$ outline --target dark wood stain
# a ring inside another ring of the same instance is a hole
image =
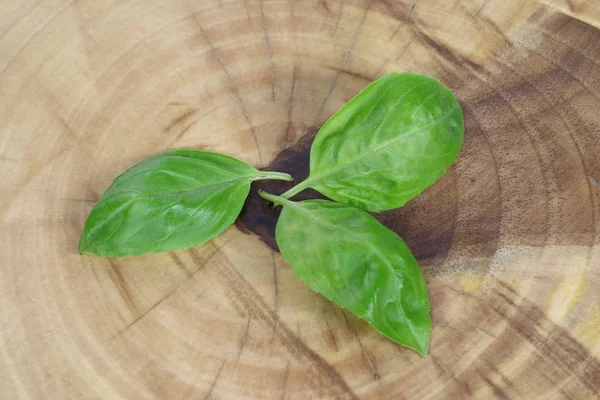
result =
[[[323,310],[322,313],[327,326],[327,330],[323,332],[330,345],[336,352],[339,351],[339,350],[336,337],[335,332],[331,327],[329,321],[329,319],[325,310]]]
[[[331,10],[327,2],[327,0],[320,0],[319,3],[322,8],[326,13],[328,16],[331,15]]]
[[[100,195],[91,187],[92,186],[86,185],[86,187],[88,191],[91,195],[90,198],[96,202],[100,199]]]
[[[341,69],[340,72],[344,74],[352,77],[358,79],[366,81],[369,83],[378,78],[376,77],[378,76],[370,76],[362,74],[358,72],[348,71],[350,70],[345,69]]]
[[[260,236],[263,241],[272,248],[279,251],[275,241],[275,227],[281,208],[272,208],[270,203],[258,195],[259,189],[274,194],[280,194],[286,191],[307,177],[309,173],[309,154],[310,146],[319,128],[315,127],[307,130],[303,135],[294,145],[281,151],[274,160],[265,170],[269,170],[289,173],[294,176],[296,182],[276,181],[259,181],[252,183],[251,190],[236,224],[238,228],[244,232],[252,232]],[[295,196],[293,200],[303,200],[311,198],[325,198],[314,190],[308,190]]]
[[[198,109],[190,109],[180,115],[173,120],[166,126],[164,130],[165,132],[169,132],[173,127],[177,126],[186,120],[198,113]]]
[[[413,36],[420,42],[444,59],[454,64],[459,66],[467,64],[476,70],[481,70],[483,67],[480,65],[465,57],[458,55],[448,47],[432,37],[427,34],[421,30],[416,30],[416,28],[413,32]]]
[[[509,398],[504,391],[490,380],[487,376],[482,376],[482,378],[493,390],[497,397],[503,400],[508,400]]]
[[[187,268],[185,264],[178,255],[177,252],[173,251],[169,251],[168,254],[178,267],[182,269],[187,274],[191,273],[190,272]]]
[[[393,1],[389,0],[380,0],[371,7],[372,12],[380,12],[386,16],[390,16],[399,21],[403,21],[408,11],[405,5],[400,2]]]
[[[172,143],[174,143],[178,141],[180,139],[195,125],[195,121],[193,121],[182,129],[178,134],[176,134],[172,140]]]
[[[120,268],[115,258],[110,257],[105,259],[109,266],[109,275],[112,281],[113,281],[125,303],[134,316],[138,314],[137,308],[132,296],[131,295],[127,284],[121,273]]]

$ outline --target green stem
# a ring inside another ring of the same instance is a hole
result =
[[[272,202],[276,205],[281,205],[294,206],[294,202],[293,202],[282,197],[265,192],[263,190],[259,190],[258,193],[261,197],[267,200]]]
[[[293,187],[281,195],[282,198],[287,199],[288,199],[299,193],[305,189],[309,187],[309,185],[310,181],[307,179]]]
[[[293,177],[289,174],[280,172],[268,171],[259,171],[262,173],[253,180],[265,180],[269,179],[272,180],[276,180],[293,181]]]

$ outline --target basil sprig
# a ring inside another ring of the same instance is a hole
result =
[[[455,160],[463,143],[464,125],[462,109],[453,94],[437,80],[422,75],[393,73],[372,83],[325,123],[315,138],[310,155],[310,174],[307,179],[280,196],[259,191],[262,197],[284,207],[276,227],[276,240],[283,256],[301,280],[314,290],[365,320],[385,336],[422,354],[427,354],[431,326],[428,297],[424,279],[416,260],[402,239],[366,212],[392,209],[403,205],[437,180]],[[148,158],[117,177],[93,208],[86,222],[78,251],[99,256],[124,256],[189,248],[204,243],[220,234],[235,221],[241,210],[253,181],[271,179],[292,181],[292,177],[286,173],[261,171],[243,162],[221,154],[194,150],[173,150]],[[335,201],[313,200],[294,202],[289,199],[306,188],[313,188]]]

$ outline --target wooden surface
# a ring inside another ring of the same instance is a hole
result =
[[[331,1],[242,0],[188,1],[1,0],[0,23],[0,398],[5,399],[362,398],[366,399],[511,398],[590,399],[600,397],[600,3],[593,0],[431,0]],[[465,145],[454,168],[422,196],[400,210],[379,215],[384,223],[401,234],[419,259],[429,287],[433,324],[430,355],[426,358],[390,342],[368,326],[305,288],[271,245],[275,216],[252,194],[239,222],[216,240],[191,250],[119,259],[78,256],[76,247],[84,222],[94,202],[117,174],[152,154],[176,147],[202,148],[229,154],[258,166],[289,170],[298,177],[306,173],[308,145],[320,124],[371,81],[391,71],[412,71],[433,75],[455,91],[466,113]]]

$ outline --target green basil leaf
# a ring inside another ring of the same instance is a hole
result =
[[[364,319],[381,333],[396,342],[416,350],[423,355],[427,354],[431,325],[427,289],[422,273],[414,257],[404,242],[398,235],[381,224],[368,213],[355,207],[324,200],[310,200],[294,202],[262,192],[260,196],[284,206],[276,227],[276,241],[284,258],[291,266],[298,277],[312,289]]]
[[[220,234],[235,221],[249,192],[251,181],[266,179],[293,180],[288,174],[260,171],[243,162],[227,156],[211,152],[192,150],[173,150],[148,158],[117,177],[93,208],[87,220],[79,245],[79,252],[105,256],[124,256],[189,248],[210,240]]]
[[[319,131],[312,145],[310,155],[310,175],[306,180],[284,194],[285,199],[309,187],[315,189],[331,199],[375,212],[399,207],[420,194],[426,188],[435,182],[455,160],[463,142],[464,123],[462,110],[453,93],[437,80],[426,76],[409,73],[393,73],[379,79],[369,85],[326,122]]]

